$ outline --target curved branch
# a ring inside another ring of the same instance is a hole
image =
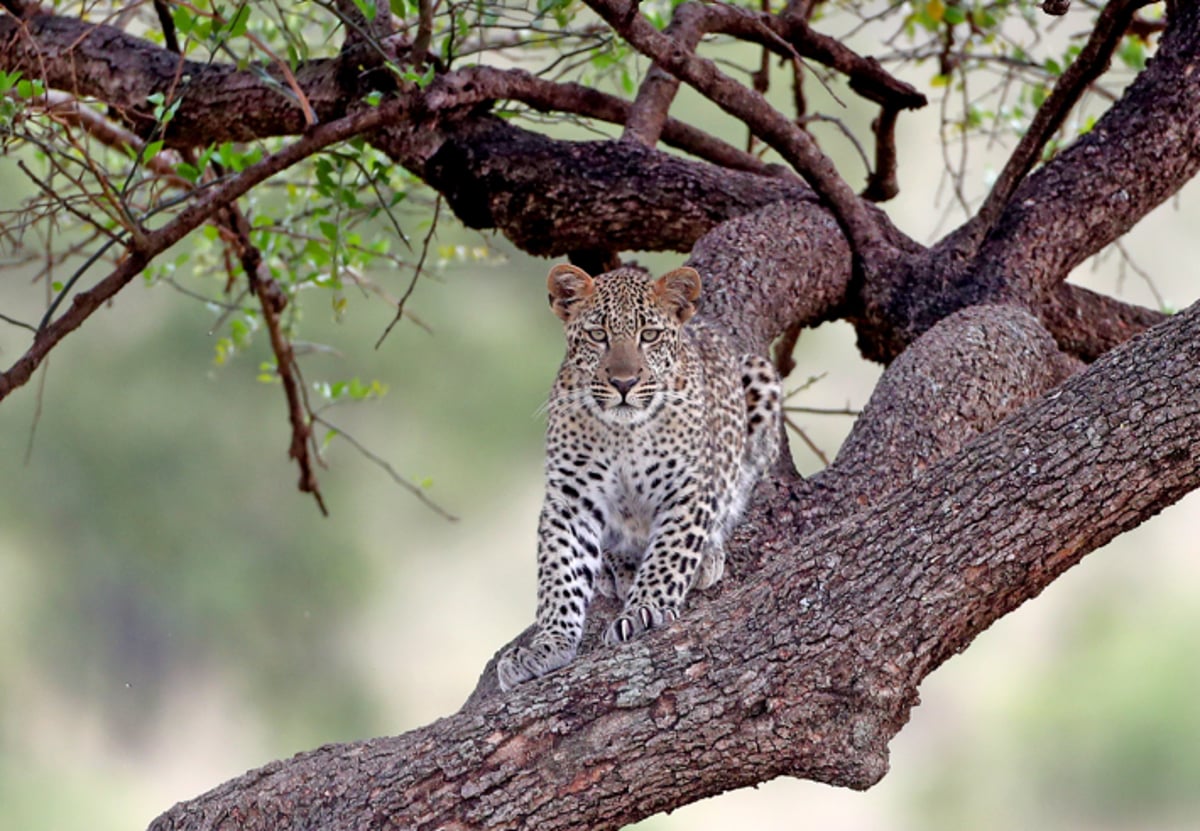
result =
[[[554,140],[493,117],[481,116],[443,123],[429,146],[414,154],[413,136],[404,129],[374,137],[373,142],[415,172],[444,195],[460,220],[472,228],[496,228],[523,250],[539,256],[557,256],[578,251],[662,250],[688,251],[697,239],[724,220],[781,200],[816,203],[815,194],[799,181],[758,176],[685,160],[631,143],[615,141],[570,142]]]
[[[1038,592],[1083,556],[1200,485],[1200,397],[1177,392],[1200,388],[1200,305],[1104,357],[1049,395],[1022,409],[882,502],[800,540],[767,541],[765,566],[752,580],[644,639],[587,655],[558,672],[401,737],[323,748],[247,774],[159,817],[151,831],[226,827],[334,829],[376,824],[404,827],[606,829],[724,790],[788,774],[862,789],[877,781],[887,769],[887,744],[908,718],[920,680],[998,618]],[[1064,478],[1079,486],[1063,492]]]

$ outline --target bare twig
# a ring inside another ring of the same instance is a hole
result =
[[[425,505],[444,518],[450,521],[457,521],[457,517],[447,511],[428,497],[424,489],[401,476],[388,462],[368,449],[351,435],[322,417],[318,414],[312,414],[313,423],[320,424],[348,442],[361,454],[385,471],[399,485],[414,495]]]
[[[856,417],[860,415],[862,411],[848,406],[840,408],[826,408],[802,406],[791,406],[783,408],[786,412],[793,412],[817,415],[840,416],[849,416]]]
[[[9,316],[1,312],[0,313],[0,320],[17,327],[23,328],[35,333],[37,332],[37,328],[33,325]]]
[[[809,449],[824,465],[828,466],[829,460],[827,456],[820,448],[795,421],[785,414],[783,417],[787,427],[793,431]]]
[[[423,271],[430,245],[437,228],[442,202],[442,197],[440,192],[435,202],[434,213],[431,222],[430,228],[423,241],[421,253],[406,291],[397,303],[395,316],[385,329],[375,344],[375,350],[379,348],[390,332],[404,315],[406,302],[410,298]]]

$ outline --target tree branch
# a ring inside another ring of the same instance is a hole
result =
[[[88,290],[75,295],[70,308],[58,318],[40,329],[31,346],[8,370],[0,375],[0,402],[15,389],[25,384],[39,365],[58,342],[73,331],[147,267],[153,258],[169,248],[220,210],[261,182],[327,146],[376,128],[403,112],[406,101],[396,100],[313,129],[303,138],[251,166],[219,185],[215,185],[162,227],[144,233],[141,239],[128,242],[127,253],[117,268]]]
[[[1059,129],[1084,92],[1107,70],[1113,54],[1138,10],[1153,0],[1111,0],[1100,13],[1093,30],[1082,50],[1062,74],[1035,115],[1027,131],[1005,164],[983,204],[964,230],[963,237],[973,247],[985,238],[999,220],[1018,186],[1037,162],[1046,144]]]
[[[891,248],[887,243],[884,227],[889,224],[878,215],[871,214],[838,173],[831,160],[821,152],[809,135],[777,111],[762,96],[725,76],[710,61],[697,57],[668,36],[660,32],[626,0],[588,0],[588,4],[634,47],[664,69],[688,83],[723,109],[741,120],[785,158],[819,194],[836,216],[856,255],[868,260],[889,259]]]
[[[559,256],[578,251],[643,250],[689,250],[696,240],[722,221],[781,199],[816,204],[816,195],[799,181],[758,176],[690,161],[625,142],[560,142],[490,116],[443,122],[426,147],[405,128],[374,137],[372,141],[442,193],[458,218],[471,228],[497,228],[521,249],[539,256]],[[841,236],[835,225],[827,233]]]
[[[1149,328],[1166,320],[1168,316],[1163,312],[1125,303],[1078,286],[1060,283],[1044,296],[1036,311],[1043,324],[1054,337],[1062,350],[1085,361],[1093,361],[1114,347]]]
[[[809,11],[790,9],[778,16],[767,13],[756,14],[738,7],[687,2],[676,7],[664,35],[675,42],[679,50],[693,54],[705,34],[720,33],[730,35],[761,45],[765,49],[788,59],[811,58],[847,76],[852,90],[866,98],[894,110],[919,108],[926,105],[928,99],[912,86],[891,76],[874,59],[861,57],[836,39],[814,32],[808,22]],[[656,64],[648,73],[639,90],[623,137],[652,147],[656,144],[666,115],[678,89],[679,77]]]
[[[1200,66],[1200,7],[1189,3],[1175,3],[1168,26],[1154,58],[1091,130],[1021,182],[970,267],[974,274],[996,273],[1010,276],[1009,295],[1037,298],[1065,279],[1074,267],[1126,233],[1140,219],[1180,189],[1200,168],[1200,86],[1192,81]],[[937,247],[943,251],[956,244],[957,232]]]
[[[632,643],[597,651],[506,696],[477,699],[472,708],[397,738],[330,746],[254,771],[167,812],[150,827],[155,831],[226,827],[332,829],[388,824],[402,827],[608,829],[711,794],[788,774],[862,789],[876,782],[887,769],[887,744],[908,718],[920,680],[998,618],[1038,592],[1089,552],[1200,485],[1200,397],[1177,392],[1200,388],[1200,307],[1194,307],[1111,354],[916,478],[911,486],[805,538],[767,540],[763,569],[737,589],[693,610],[677,623]],[[786,501],[773,506],[778,518],[790,510]],[[1064,478],[1079,486],[1064,493]]]

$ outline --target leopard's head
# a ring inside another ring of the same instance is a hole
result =
[[[575,266],[563,264],[552,268],[547,279],[551,309],[564,321],[568,355],[564,364],[570,392],[578,395],[578,404],[603,420],[621,424],[636,424],[650,419],[668,401],[675,388],[679,359],[681,330],[694,313],[701,282],[697,271],[683,266],[654,280],[638,269],[621,268],[594,278]]]

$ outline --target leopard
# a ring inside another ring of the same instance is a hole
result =
[[[567,351],[552,387],[547,406],[545,495],[537,527],[537,600],[535,630],[526,643],[509,647],[497,662],[498,683],[506,691],[570,663],[578,652],[590,603],[597,593],[618,598],[622,609],[603,632],[605,644],[620,644],[679,619],[688,592],[713,586],[724,575],[726,539],[739,521],[755,485],[776,460],[781,444],[781,384],[773,364],[763,355],[737,353],[728,335],[714,323],[694,317],[702,287],[699,272],[685,265],[655,279],[639,267],[623,266],[595,277],[574,265],[560,264],[551,268],[547,280],[550,307],[563,323]]]

